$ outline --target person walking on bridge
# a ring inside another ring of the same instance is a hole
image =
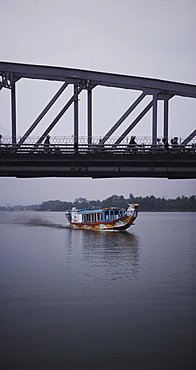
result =
[[[157,138],[157,144],[159,149],[160,149],[164,146],[163,145],[160,138]]]
[[[174,147],[178,146],[178,137],[174,137],[171,141],[172,147],[176,148]]]
[[[135,140],[136,136],[131,136],[131,138],[128,145],[128,149],[131,150],[135,151],[136,149],[135,150],[137,143]]]
[[[136,136],[131,136],[131,138],[129,144],[129,145],[133,145],[133,146],[137,145],[137,144],[135,140]]]
[[[167,138],[163,138],[162,141],[164,145],[164,148],[167,150],[169,150],[169,144],[167,140],[165,139]]]
[[[50,135],[47,135],[45,140],[44,143],[44,152],[47,153],[50,151]]]

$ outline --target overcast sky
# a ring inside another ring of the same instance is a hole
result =
[[[196,11],[196,0],[190,0],[36,0],[0,0],[0,61],[58,66],[161,79],[192,84],[196,84],[195,62],[196,58],[196,45],[195,41],[196,27],[195,17]],[[171,198],[183,195],[189,196],[196,193],[196,180],[139,179],[72,179],[68,178],[28,179],[0,178],[0,205],[15,204],[33,204],[52,199],[72,200],[80,196],[90,199],[103,199],[113,194],[128,196],[132,193],[137,196],[152,195]],[[21,135],[26,131],[60,86],[58,83],[43,81],[18,81],[17,86],[17,134]],[[97,88],[93,97],[93,135],[102,137],[131,104],[137,95],[137,92],[124,91],[115,89]],[[195,128],[196,105],[195,99],[173,98],[170,103],[169,136],[187,137]],[[0,130],[3,136],[10,135],[10,112],[9,107],[10,91],[3,88],[0,92]],[[51,133],[52,136],[68,136],[72,134],[73,115],[70,109]],[[39,135],[61,108],[72,92],[68,89],[61,98],[52,112],[43,121],[34,135]],[[135,126],[134,133],[138,139],[143,136],[151,136],[151,119],[147,115],[142,123]],[[80,106],[80,135],[86,135],[85,96],[81,95]],[[162,106],[160,102],[158,117],[158,135],[162,137]]]

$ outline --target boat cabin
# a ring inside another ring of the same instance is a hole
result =
[[[125,209],[121,208],[121,209],[113,207],[114,208],[107,208],[99,210],[90,210],[88,209],[78,210],[77,211],[75,207],[73,207],[72,211],[68,212],[66,215],[69,221],[69,222],[84,223],[92,223],[109,222],[113,221],[122,217],[125,215]]]
[[[114,208],[110,208],[106,209],[108,208],[102,210],[102,215],[103,219],[101,219],[105,222],[109,221],[113,221],[122,217],[125,215],[125,209]]]

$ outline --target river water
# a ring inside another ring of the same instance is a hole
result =
[[[153,370],[166,369],[187,370],[194,369],[196,328],[195,322],[196,290],[195,284],[196,238],[195,228],[196,224],[196,213],[140,213],[134,225],[126,232],[101,232],[69,229],[65,227],[65,213],[45,212],[1,212],[0,217],[1,252],[0,265],[0,298],[1,328],[0,333],[1,343],[0,370],[51,370],[72,369]]]

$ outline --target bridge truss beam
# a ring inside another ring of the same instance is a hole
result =
[[[101,138],[99,145],[103,145],[142,101],[147,96],[152,96],[151,101],[146,106],[129,125],[116,141],[112,147],[118,146],[123,140],[127,136],[151,108],[152,110],[152,144],[156,146],[157,138],[157,105],[159,100],[164,101],[164,123],[163,134],[166,139],[168,138],[169,112],[169,101],[172,97],[177,96],[192,98],[196,98],[196,86],[192,85],[169,81],[140,77],[106,73],[84,70],[57,67],[33,65],[4,62],[0,62],[0,90],[6,88],[11,90],[12,134],[12,144],[18,147],[22,145],[52,106],[64,91],[69,84],[73,85],[73,94],[52,122],[44,131],[34,146],[39,146],[42,142],[47,134],[51,131],[70,106],[74,105],[74,145],[78,146],[79,129],[78,98],[82,91],[86,91],[87,95],[87,121],[88,145],[92,145],[93,125],[93,89],[99,86],[109,87],[130,90],[136,90],[141,93],[138,97],[106,133]],[[52,98],[36,119],[17,142],[16,101],[16,82],[22,79],[26,79],[56,81],[62,82],[61,87]],[[183,144],[187,144],[192,139],[196,136],[196,129],[184,140]]]

